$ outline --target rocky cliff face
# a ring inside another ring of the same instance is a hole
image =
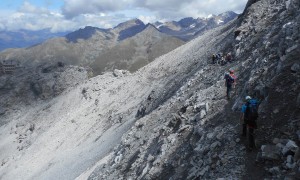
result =
[[[225,178],[232,179],[248,178],[252,179],[294,177],[299,177],[299,153],[297,133],[300,127],[299,96],[300,89],[299,50],[299,17],[300,5],[298,0],[280,1],[272,0],[254,2],[241,17],[225,26],[217,28],[159,58],[132,74],[127,71],[117,71],[92,78],[64,92],[52,100],[39,102],[34,106],[24,106],[16,112],[7,113],[5,117],[6,123],[0,127],[0,158],[2,162],[0,169],[0,179],[209,179]],[[246,141],[240,137],[239,109],[246,94],[262,99],[260,107],[259,127],[257,131],[257,150],[248,153],[245,147]],[[231,68],[235,70],[238,80],[231,100],[225,99],[224,74]],[[231,51],[234,56],[234,61],[223,66],[211,64],[210,57],[212,53]]]

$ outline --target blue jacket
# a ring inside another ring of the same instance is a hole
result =
[[[242,106],[241,112],[244,113],[246,112],[248,102],[249,103],[255,105],[257,105],[258,107],[259,103],[256,99],[251,99],[249,100],[244,104]]]

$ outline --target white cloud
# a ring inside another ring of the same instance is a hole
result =
[[[50,13],[48,12],[50,11],[45,8],[40,8],[33,5],[26,1],[24,2],[23,3],[21,7],[20,6],[19,12],[27,13],[36,14],[41,14]]]
[[[17,11],[3,10],[0,11],[0,30],[16,30],[20,29],[37,30],[50,28],[53,32],[75,30],[87,26],[93,26],[103,28],[110,28],[120,23],[130,19],[137,18],[141,19],[145,23],[160,21],[178,20],[185,17],[206,17],[210,14],[218,14],[230,10],[237,12],[242,12],[248,0],[184,0],[186,1],[178,0],[101,0],[64,0],[65,3],[62,9],[54,11],[42,7],[38,7],[25,0],[22,5]]]
[[[127,6],[131,1],[125,0],[120,0],[116,1],[110,0],[100,0],[102,1],[96,0],[88,0],[90,1],[82,0],[64,0],[65,3],[62,9],[63,14],[68,18],[72,18],[78,16],[76,15],[84,14],[103,13],[116,11],[121,10],[126,8]]]
[[[53,32],[60,32],[76,30],[82,27],[88,26],[92,26],[106,28],[111,28],[119,19],[108,15],[104,13],[84,14],[80,14],[72,19],[66,19],[64,15],[60,12],[56,12],[48,10],[44,8],[40,8],[33,5],[25,1],[20,8],[16,11],[0,11],[0,30],[16,31],[21,29],[32,30],[50,29]]]
[[[242,12],[248,0],[238,0],[240,1],[232,0],[188,0],[184,1],[180,0],[166,0],[162,1],[158,0],[144,0],[138,4],[142,6],[151,10],[159,18],[176,19],[186,17],[205,17],[211,14],[218,14],[222,13],[226,11],[234,11],[239,13]]]
[[[137,9],[141,8],[152,12],[154,17],[155,16],[160,19],[165,18],[163,19],[181,18],[189,16],[195,17],[206,16],[210,14],[219,14],[231,10],[238,12],[241,12],[245,6],[248,0],[189,0],[181,1],[183,0],[117,0],[88,0],[90,1],[82,0],[65,0],[64,8],[63,6],[62,10],[63,14],[68,18],[72,18],[82,14],[104,13],[121,11],[129,8],[133,9]]]
[[[97,14],[93,15],[89,14],[84,15],[80,15],[71,20],[65,19],[63,15],[58,13],[40,14],[42,15],[32,14],[28,14],[17,12],[5,18],[0,18],[0,30],[4,30],[15,31],[21,29],[34,30],[49,29],[53,32],[62,32],[66,31],[75,30],[79,28],[84,27],[88,25],[91,26],[107,28],[111,28],[113,26],[110,22],[114,17],[108,17],[101,14]]]
[[[153,22],[154,22],[158,19],[154,16],[145,16],[141,15],[137,18],[139,19],[145,23],[145,24]]]

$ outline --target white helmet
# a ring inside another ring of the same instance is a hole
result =
[[[250,96],[246,96],[245,98],[246,100],[250,100],[252,98]]]

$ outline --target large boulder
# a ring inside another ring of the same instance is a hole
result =
[[[116,77],[123,77],[129,74],[130,74],[130,72],[126,70],[120,70],[116,69],[113,71],[113,75]]]
[[[262,158],[268,160],[278,160],[280,159],[281,149],[280,147],[273,145],[262,145],[261,149],[262,151]]]

